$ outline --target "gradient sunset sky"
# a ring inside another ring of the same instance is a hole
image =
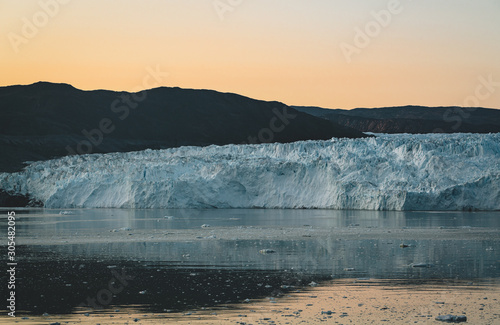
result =
[[[445,106],[468,106],[466,100],[474,96],[482,107],[500,108],[500,1],[494,0],[363,0],[149,0],[145,1],[67,0],[14,1],[0,0],[0,29],[3,35],[0,44],[0,86],[45,81],[67,83],[84,90],[103,89],[134,91],[144,88],[143,80],[153,66],[168,74],[155,85],[210,89],[236,93],[262,100],[277,100],[287,104],[343,108],[408,105]]]

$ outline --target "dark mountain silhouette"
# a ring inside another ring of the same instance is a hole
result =
[[[440,107],[406,106],[400,107],[364,108],[359,108],[351,110],[335,109],[327,109],[316,107],[307,107],[291,106],[296,109],[314,116],[323,118],[346,127],[352,128],[362,132],[387,133],[494,133],[500,132],[500,110],[484,108]]]
[[[197,146],[270,142],[290,142],[302,140],[329,139],[333,137],[364,137],[361,132],[295,110],[281,103],[261,101],[230,93],[222,93],[210,90],[198,90],[162,87],[148,90],[141,93],[118,92],[105,90],[83,91],[66,84],[39,82],[31,85],[0,87],[0,171],[12,172],[21,169],[24,161],[43,160],[70,154],[118,152],[176,147],[187,145]]]

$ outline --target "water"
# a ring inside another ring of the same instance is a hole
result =
[[[35,209],[17,209],[16,232],[18,267],[17,292],[19,308],[27,313],[73,313],[82,308],[110,308],[134,306],[147,312],[217,306],[267,296],[280,296],[310,283],[342,278],[394,279],[400,281],[451,281],[458,280],[481,281],[500,278],[500,249],[498,236],[460,238],[471,232],[500,229],[500,212],[400,212],[305,210],[169,210],[91,209],[64,210],[70,214],[60,214],[61,210]],[[236,231],[256,231],[257,238],[238,237]],[[308,235],[291,238],[279,234],[297,230]],[[438,236],[441,231],[457,232],[457,236]],[[218,238],[220,229],[229,234],[230,239]],[[107,298],[110,282],[117,292]],[[262,249],[273,249],[271,254],[261,254]],[[6,223],[3,217],[1,232],[6,232]],[[204,234],[218,234],[215,238],[207,239]],[[172,233],[182,237],[168,241]],[[7,216],[7,210],[0,210],[1,216]],[[1,283],[7,283],[4,274]],[[401,242],[409,247],[401,248]]]
[[[348,227],[354,224],[359,224],[366,227],[383,227],[387,228],[404,227],[413,227],[425,229],[440,227],[500,227],[500,212],[430,212],[426,211],[420,212],[338,210],[244,209],[209,209],[205,210],[187,209],[77,209],[70,210],[34,209],[18,209],[19,213],[23,213],[23,226],[20,230],[28,232],[53,227],[59,231],[77,231],[83,229],[102,229],[126,227],[134,229],[182,229],[197,228],[203,224],[209,224],[213,226],[297,226],[310,225],[316,227]],[[6,209],[0,209],[1,214],[6,216]],[[165,221],[161,223],[157,223],[158,218]],[[59,214],[63,212],[72,213],[69,215]],[[39,217],[43,214],[43,220]]]

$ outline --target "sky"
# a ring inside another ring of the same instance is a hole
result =
[[[262,100],[277,100],[289,105],[317,106],[331,108],[375,107],[409,105],[442,106],[476,106],[500,108],[500,1],[493,0],[191,0],[111,1],[107,0],[0,0],[0,86],[46,81],[70,84],[84,90],[102,89],[134,91],[161,86],[215,90],[235,93]]]

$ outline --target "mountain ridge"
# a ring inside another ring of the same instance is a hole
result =
[[[387,133],[500,133],[500,109],[476,107],[470,108],[450,106],[429,107],[425,106],[409,105],[402,106],[371,108],[358,108],[350,110],[338,109],[329,109],[312,106],[291,106],[296,109],[314,116],[326,119],[344,126],[353,128],[361,132]]]
[[[223,93],[212,90],[183,89],[178,87],[159,87],[135,93],[103,90],[81,90],[64,83],[37,82],[29,85],[14,85],[0,88],[0,150],[3,154],[0,161],[0,171],[12,172],[22,169],[25,161],[44,160],[74,154],[120,152],[169,148],[189,145],[196,146],[275,142],[292,142],[302,140],[322,140],[336,137],[363,138],[363,133],[298,111],[278,101],[262,101],[232,93]]]

